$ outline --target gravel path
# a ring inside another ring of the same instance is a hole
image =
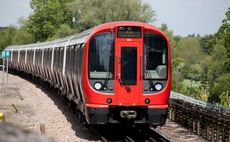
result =
[[[20,77],[15,75],[9,74],[8,79],[8,89],[5,93],[4,98],[2,97],[1,87],[0,89],[0,112],[5,114],[6,121],[17,125],[24,129],[37,133],[41,133],[40,130],[40,124],[45,124],[45,130],[46,136],[54,140],[62,142],[78,142],[99,141],[96,137],[91,131],[91,130],[79,122],[78,115],[73,113],[73,111],[69,110],[67,106],[58,98],[53,94],[46,89],[31,81]],[[199,142],[207,141],[177,124],[169,120],[168,119],[166,125],[162,127],[158,127],[157,130],[163,134],[164,134],[170,139],[175,142],[179,141],[184,142],[192,142],[196,141]],[[19,113],[16,113],[14,108],[11,106],[13,102],[19,111]],[[2,71],[0,71],[0,87],[2,86]],[[20,98],[23,97],[23,100]]]
[[[73,111],[69,110],[67,106],[58,98],[47,90],[47,89],[37,85],[32,82],[28,80],[23,79],[15,75],[9,74],[8,79],[8,88],[5,94],[3,99],[2,96],[2,91],[0,95],[1,96],[0,101],[0,112],[4,114],[6,118],[6,122],[10,122],[30,131],[40,133],[40,123],[45,124],[45,130],[46,136],[57,141],[63,142],[94,141],[99,141],[96,137],[91,131],[91,130],[80,123],[78,119],[78,115],[74,114],[73,115]],[[19,111],[19,113],[15,113],[15,109],[11,106],[13,102]],[[2,71],[0,71],[0,87],[2,87]],[[21,100],[19,95],[23,96],[23,100]]]

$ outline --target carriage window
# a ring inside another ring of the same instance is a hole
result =
[[[161,36],[157,34],[145,34],[144,37],[144,58],[143,71],[144,79],[166,79],[167,77],[167,44],[164,37]]]
[[[113,33],[102,33],[94,36],[90,41],[89,47],[88,68],[89,78],[102,79],[108,78],[109,79],[113,79],[114,77],[114,50],[115,38],[115,34]]]

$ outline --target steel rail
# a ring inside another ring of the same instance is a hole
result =
[[[118,135],[120,139],[118,140],[121,141],[132,142],[139,141],[134,137],[138,136],[141,136],[141,140],[142,139],[146,141],[159,142],[170,142],[170,140],[168,139],[162,134],[158,132],[152,128],[147,125],[144,125],[148,127],[142,127],[140,128],[134,125],[128,125],[131,127],[124,127],[129,131],[125,131],[121,128],[122,132],[121,130],[122,133],[119,133],[119,130],[112,133]],[[59,98],[64,104],[70,107],[70,103],[72,103],[60,95],[58,95],[56,91],[49,87],[49,85],[41,85],[42,87]],[[92,126],[86,125],[86,127],[89,127],[92,132],[97,136],[97,138],[104,142],[108,142],[107,136],[100,133],[101,132],[94,127],[96,126]],[[19,75],[24,77],[22,78],[26,78],[32,82],[30,83],[34,83],[36,84],[40,83],[35,80],[33,80],[25,75],[21,75]],[[77,109],[69,109],[71,110],[78,113],[76,110]],[[122,137],[119,136],[123,135]],[[115,133],[116,132],[118,133]],[[110,134],[111,136],[111,133]]]

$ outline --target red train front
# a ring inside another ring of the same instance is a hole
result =
[[[168,106],[167,104],[171,88],[171,76],[170,53],[170,48],[169,43],[165,35],[157,28],[149,24],[137,22],[127,22],[115,22],[103,24],[94,29],[86,40],[84,48],[83,65],[81,79],[81,87],[83,95],[83,100],[85,108],[84,111],[86,119],[89,124],[125,123],[147,123],[151,125],[164,125],[167,117],[167,112]]]

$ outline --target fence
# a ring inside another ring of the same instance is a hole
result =
[[[230,115],[210,108],[206,108],[199,105],[189,103],[181,100],[169,98],[169,109],[168,118],[172,120],[193,132],[205,138],[210,141],[217,141],[215,142],[223,141],[230,142]]]
[[[172,98],[182,100],[186,102],[190,102],[189,103],[198,105],[204,107],[209,108],[223,112],[229,113],[230,115],[230,109],[227,109],[220,106],[214,104],[201,101],[197,100],[192,98],[179,93],[174,93],[176,92],[171,91],[170,98]]]

